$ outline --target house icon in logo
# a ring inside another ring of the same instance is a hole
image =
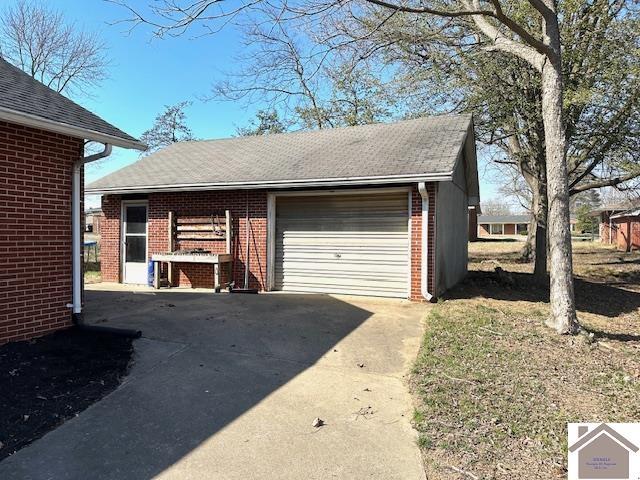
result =
[[[578,479],[582,480],[593,479],[629,479],[630,454],[638,452],[639,448],[609,426],[605,424],[601,424],[590,431],[588,426],[582,425],[578,427],[578,440],[569,447],[569,453],[578,453]]]

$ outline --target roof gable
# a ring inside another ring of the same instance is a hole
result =
[[[342,185],[409,182],[435,180],[450,180],[457,161],[464,153],[469,134],[473,135],[471,115],[446,115],[435,117],[426,117],[398,122],[302,132],[176,143],[88,185],[87,191],[94,193],[124,193],[131,192],[237,188],[272,188],[280,186]]]
[[[29,126],[81,138],[128,148],[145,149],[144,145],[133,137],[122,131],[81,106],[36,80],[0,57],[0,120]]]

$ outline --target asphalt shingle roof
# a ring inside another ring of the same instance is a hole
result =
[[[87,186],[87,191],[97,192],[175,187],[180,186],[216,186],[278,182],[349,180],[361,178],[448,175],[452,172],[472,122],[471,115],[447,115],[427,117],[387,124],[378,124],[313,131],[177,143],[146,157]]]
[[[0,110],[5,109],[39,118],[48,121],[68,125],[78,129],[91,131],[133,143],[139,143],[138,140],[105,121],[96,115],[38,81],[0,57]],[[86,139],[94,139],[86,135]]]

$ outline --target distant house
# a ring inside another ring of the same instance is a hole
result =
[[[481,238],[501,236],[527,235],[528,233],[531,216],[527,214],[523,215],[477,215],[477,234],[476,238]],[[577,218],[571,214],[570,221],[570,228],[572,233],[577,233]],[[471,235],[470,240],[475,240]]]
[[[625,251],[640,250],[640,200],[631,200],[629,201],[606,205],[593,211],[591,215],[599,217],[599,234],[601,242],[612,245],[616,245],[618,250]]]
[[[104,218],[104,214],[101,208],[93,208],[85,210],[85,232],[99,235],[101,230],[101,223]]]
[[[579,426],[579,439],[568,448],[571,453],[578,452],[578,477],[585,479],[625,479],[629,477],[630,454],[639,451],[638,447],[605,423],[589,431],[588,426]]]
[[[527,235],[529,223],[531,219],[530,215],[479,215],[477,221],[478,225],[477,230],[477,234],[480,238],[484,237],[513,235]]]

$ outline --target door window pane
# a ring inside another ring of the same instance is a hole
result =
[[[128,236],[126,240],[126,257],[125,261],[127,262],[146,263],[146,236]]]
[[[146,233],[147,211],[147,206],[127,206],[126,209],[126,233]]]

